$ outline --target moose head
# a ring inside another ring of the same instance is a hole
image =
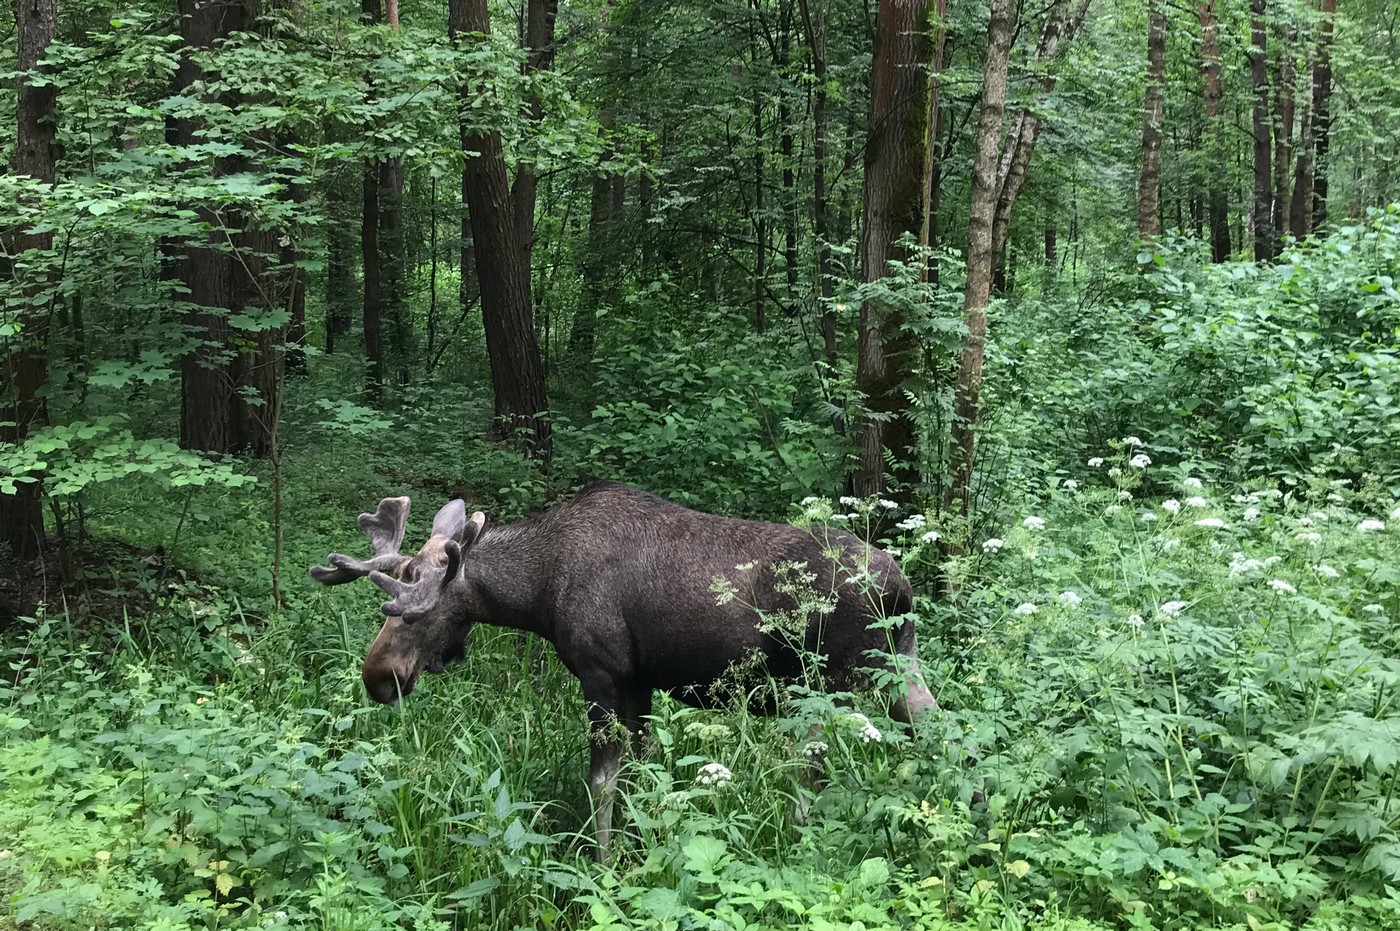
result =
[[[467,517],[464,502],[456,499],[437,511],[428,542],[413,557],[400,555],[410,504],[409,497],[383,498],[374,514],[361,514],[358,523],[370,538],[374,554],[367,562],[334,552],[327,557],[330,565],[311,568],[312,579],[331,586],[367,577],[391,597],[380,607],[387,618],[364,660],[362,677],[369,695],[380,703],[391,703],[412,692],[422,671],[441,672],[447,663],[462,657],[474,618],[480,615],[473,607],[471,586],[463,579],[463,556],[481,535],[486,519],[480,511]]]

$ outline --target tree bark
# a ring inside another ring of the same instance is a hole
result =
[[[1138,222],[1139,238],[1145,241],[1156,237],[1160,231],[1159,207],[1160,199],[1162,137],[1161,128],[1164,104],[1166,21],[1162,0],[1149,0],[1147,39],[1148,68],[1146,73],[1144,115],[1141,142],[1141,162],[1138,186]]]
[[[929,83],[922,67],[929,61],[928,0],[881,0],[877,14],[868,136],[865,154],[864,219],[860,240],[861,279],[869,283],[888,276],[890,262],[908,258],[899,241],[904,232],[918,236],[923,226],[923,175],[930,99]],[[907,488],[914,486],[919,476],[916,438],[903,388],[914,363],[917,344],[906,330],[903,310],[872,298],[860,307],[856,385],[871,411],[856,428],[859,460],[853,483],[856,495],[870,495],[886,491],[885,454],[888,450],[895,462],[894,475]]]
[[[1254,256],[1256,261],[1269,261],[1275,256],[1277,242],[1273,224],[1273,201],[1269,104],[1270,94],[1267,64],[1267,0],[1251,0],[1251,48],[1249,54],[1253,100],[1252,120],[1254,191],[1252,216],[1254,239]]]
[[[827,15],[826,0],[799,0],[804,31],[810,57],[814,84],[812,110],[813,131],[812,168],[812,220],[815,239],[817,284],[822,306],[820,322],[825,362],[834,372],[839,364],[836,318],[831,302],[833,291],[831,234],[827,182],[827,164],[829,156],[829,129],[827,71]]]
[[[547,394],[542,359],[533,324],[529,268],[521,251],[513,213],[500,133],[470,124],[472,103],[482,90],[465,83],[459,90],[461,101],[461,143],[465,156],[463,186],[472,223],[475,259],[495,402],[492,436],[507,439],[521,429],[529,431],[525,454],[547,464],[552,451]],[[449,32],[453,43],[488,41],[490,24],[487,0],[449,0]]]
[[[49,309],[33,303],[51,283],[45,258],[35,256],[32,266],[24,254],[50,251],[53,233],[34,233],[26,226],[8,231],[1,252],[7,259],[4,271],[17,292],[30,298],[18,313],[20,330],[4,360],[0,420],[15,425],[0,427],[0,442],[21,443],[30,432],[45,425],[47,413],[41,390],[47,378],[46,346],[49,326]],[[56,177],[54,142],[57,89],[53,84],[37,84],[32,80],[40,73],[40,63],[56,32],[57,0],[18,0],[15,9],[18,47],[17,136],[12,171],[17,176],[27,176],[48,187]],[[43,489],[40,475],[32,482],[19,483],[13,495],[0,494],[0,541],[19,559],[38,557],[44,550]]]
[[[996,201],[993,224],[994,275],[1004,268],[1006,245],[1009,238],[1014,208],[1025,182],[1042,123],[1040,116],[1029,108],[1022,108],[1017,114],[997,164],[995,177]],[[1072,39],[1082,24],[1091,0],[1080,0],[1071,11],[1068,0],[1058,0],[1048,13],[1040,34],[1034,54],[1036,63],[1049,63],[1056,57],[1062,44]],[[1042,68],[1039,89],[1044,94],[1049,94],[1056,86],[1056,76],[1052,68]]]
[[[524,67],[526,76],[552,69],[555,56],[555,30],[558,0],[528,0],[523,41],[527,55]],[[538,180],[536,165],[523,159],[518,165],[511,193],[518,244],[527,271],[531,267]],[[531,93],[528,100],[528,120],[537,126],[543,119],[543,106],[538,93]]]
[[[362,329],[364,349],[367,366],[367,393],[377,402],[382,396],[385,372],[382,334],[383,306],[382,272],[383,263],[379,241],[380,217],[379,199],[380,193],[379,159],[371,158],[365,161],[362,180],[361,251],[363,283],[362,290]],[[378,24],[381,14],[380,0],[361,0],[361,23]]]
[[[1292,235],[1302,241],[1312,230],[1313,180],[1313,125],[1311,117],[1311,97],[1306,92],[1302,97],[1303,110],[1298,117],[1299,133],[1293,183],[1289,207],[1289,228]],[[1315,60],[1310,60],[1307,68],[1309,87],[1314,79],[1315,69]]]
[[[988,30],[988,50],[985,62],[969,210],[969,240],[964,305],[967,329],[960,360],[954,403],[953,440],[953,473],[949,491],[950,502],[965,516],[970,508],[975,450],[975,427],[979,412],[987,323],[986,308],[990,299],[993,271],[997,256],[993,233],[998,204],[998,151],[1004,115],[1009,54],[1015,27],[1017,10],[1015,0],[993,0]]]
[[[1311,227],[1316,229],[1327,222],[1328,212],[1330,132],[1331,127],[1330,102],[1332,80],[1331,51],[1336,5],[1336,0],[1321,0],[1321,20],[1316,63],[1313,76],[1312,131],[1314,149],[1313,164],[1313,193]]]
[[[1292,141],[1295,117],[1294,28],[1278,29],[1279,51],[1275,72],[1274,141],[1273,166],[1273,218],[1274,228],[1280,237],[1289,227],[1290,181],[1293,156]]]
[[[232,342],[228,316],[252,309],[265,311],[281,307],[283,301],[269,289],[265,269],[279,255],[278,236],[274,230],[256,228],[246,210],[234,206],[217,209],[206,205],[197,209],[210,229],[208,245],[190,245],[179,267],[191,307],[184,322],[200,338],[200,346],[182,361],[181,446],[209,452],[245,452],[258,458],[271,453],[271,419],[280,409],[282,327],[265,327],[256,319],[248,337]],[[229,35],[256,27],[256,11],[251,2],[221,2],[217,0],[180,0],[181,30],[186,49],[176,72],[176,86],[185,93],[210,76],[187,54],[190,49],[214,49]],[[179,120],[171,127],[171,141],[178,146],[187,146],[203,139],[203,127],[195,120]],[[235,155],[215,159],[214,176],[237,174],[252,170],[247,156]]]
[[[1227,174],[1222,122],[1223,108],[1221,61],[1217,18],[1215,14],[1215,0],[1198,3],[1197,12],[1201,33],[1204,100],[1207,123],[1208,152],[1211,163],[1207,169],[1208,205],[1207,211],[1213,262],[1219,263],[1228,260],[1231,249],[1227,195],[1222,178]]]

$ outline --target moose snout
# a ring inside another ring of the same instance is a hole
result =
[[[398,672],[388,665],[372,666],[367,662],[362,671],[362,680],[371,699],[380,704],[392,704],[402,695],[409,695],[415,686],[417,675],[411,672]]]

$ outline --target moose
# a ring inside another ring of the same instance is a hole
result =
[[[712,706],[725,673],[748,662],[780,682],[802,676],[804,656],[819,656],[821,678],[830,690],[855,687],[873,652],[897,664],[891,716],[908,724],[935,703],[919,672],[910,585],[890,555],[835,527],[797,527],[700,513],[626,484],[595,481],[566,504],[519,522],[491,526],[479,510],[468,517],[463,500],[455,499],[437,511],[427,543],[413,557],[400,554],[410,502],[408,497],[383,498],[375,512],[358,518],[374,549],[368,562],[334,553],[310,575],[327,586],[367,577],[391,597],[381,608],[387,618],[363,661],[362,680],[373,701],[391,703],[413,691],[423,670],[437,672],[462,656],[473,624],[483,623],[531,632],[552,642],[562,663],[580,680],[590,726],[590,788],[595,804],[598,851],[608,860],[613,796],[627,734],[638,752],[657,689],[697,707]],[[823,599],[819,606],[801,605],[786,577],[795,568]]]

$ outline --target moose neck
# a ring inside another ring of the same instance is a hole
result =
[[[464,579],[471,588],[480,615],[475,619],[487,624],[531,632],[553,640],[552,620],[544,610],[542,593],[545,579],[544,557],[533,534],[526,531],[523,523],[491,528],[470,550],[465,559]]]

